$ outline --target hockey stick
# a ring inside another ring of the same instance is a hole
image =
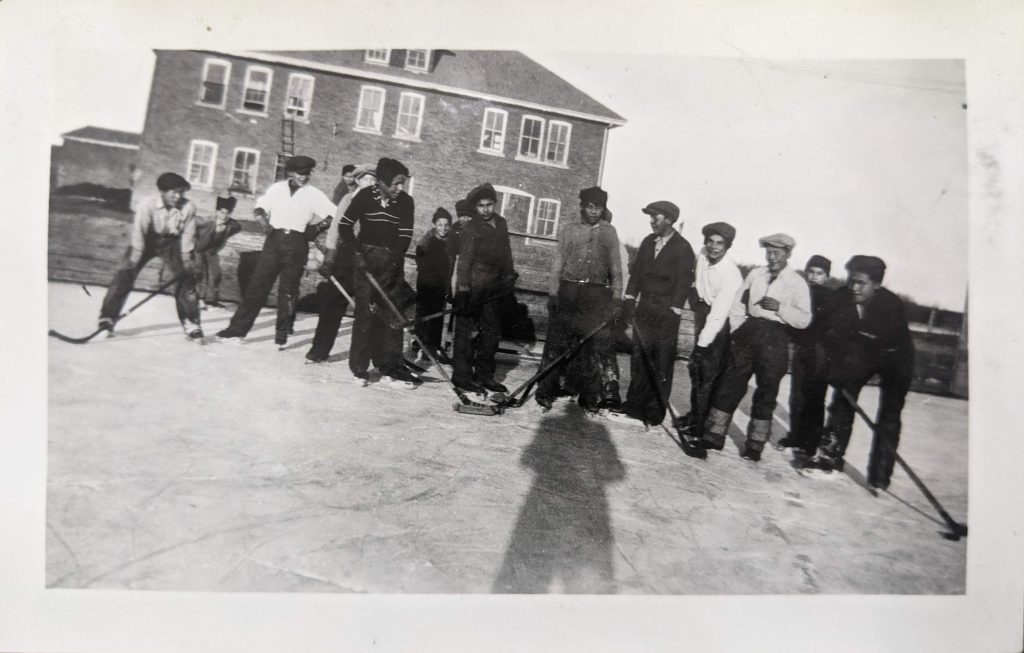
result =
[[[943,533],[944,538],[955,541],[967,536],[968,530],[967,525],[956,522],[943,507],[922,481],[899,454],[891,446],[888,442],[884,441],[878,433],[878,427],[861,407],[851,393],[845,388],[838,387],[843,396],[872,430],[881,445],[889,448],[895,459],[944,520],[950,529],[950,533]]]
[[[102,327],[87,336],[76,338],[64,335],[52,329],[48,331],[48,335],[72,344],[84,344],[88,342],[96,336],[105,331],[111,331],[117,323],[154,297],[181,279],[185,273],[181,273],[159,287],[118,317],[114,319],[110,327]]]
[[[416,326],[420,324],[434,320],[456,312],[457,309],[453,307],[411,320],[405,322],[401,328],[408,329]],[[514,288],[491,296],[468,307],[466,310],[472,310],[503,297],[514,293]]]
[[[707,454],[705,448],[685,431],[681,421],[669,399],[663,395],[657,381],[657,374],[646,347],[645,341],[634,316],[631,322],[641,353],[641,357],[651,385],[661,406],[668,411],[672,419],[673,427],[680,439],[680,443],[686,455],[697,458],[706,458]]]
[[[462,390],[455,385],[431,350],[424,345],[414,332],[410,334],[420,346],[421,350],[427,353],[433,364],[458,397],[461,403],[456,403],[452,406],[457,412],[480,415],[495,415],[503,412],[503,405],[487,405],[472,401]],[[391,311],[401,320],[402,314],[385,292],[373,274],[364,268],[363,273]]]
[[[344,297],[350,305],[355,306],[355,302],[351,295],[347,292],[336,278],[332,275],[328,276],[330,280],[337,289]]]

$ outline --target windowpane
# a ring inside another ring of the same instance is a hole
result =
[[[507,117],[505,113],[497,110],[487,109],[485,112],[482,138],[480,148],[498,151],[502,151],[504,146],[505,126]]]
[[[389,57],[390,49],[375,49],[373,50],[366,50],[365,56],[365,60],[369,62],[382,63],[386,64],[389,63]]]
[[[307,76],[291,75],[289,78],[289,83],[286,101],[285,112],[290,115],[297,118],[304,118],[308,117],[313,91],[313,79]]]
[[[396,130],[396,135],[411,137],[418,137],[420,128],[423,104],[423,100],[422,96],[402,93],[401,97]]]
[[[191,184],[202,187],[208,187],[212,185],[213,171],[216,148],[215,144],[201,141],[193,141],[190,150],[188,170],[188,180]]]
[[[560,203],[554,200],[542,199],[538,200],[536,219],[533,226],[533,233],[539,236],[554,237],[555,231],[559,215]]]
[[[275,163],[275,181],[279,181],[286,178],[286,163],[290,157],[283,154],[278,154]]]
[[[539,158],[543,131],[543,120],[531,118],[524,118],[522,125],[522,129],[519,152],[521,156],[529,158]]]
[[[258,168],[258,153],[253,151],[236,149],[235,154],[232,175],[231,188],[237,190],[252,193],[255,188],[255,181]]]
[[[360,104],[357,119],[357,126],[361,128],[380,131],[384,99],[384,91],[380,89],[368,87],[364,87],[361,92],[360,99]]]
[[[570,128],[568,124],[553,122],[549,124],[548,135],[548,141],[545,153],[545,160],[554,163],[565,163]]]
[[[266,112],[269,92],[270,72],[262,69],[254,69],[250,68],[247,73],[243,104],[243,108],[251,111]]]
[[[228,70],[228,66],[224,63],[211,61],[207,63],[205,76],[202,88],[200,101],[207,104],[220,105],[224,103]]]
[[[429,66],[428,65],[428,50],[406,50],[406,67],[415,70],[427,71]]]

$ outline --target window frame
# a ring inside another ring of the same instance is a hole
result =
[[[260,150],[252,148],[242,147],[237,147],[233,150],[231,174],[229,185],[229,190],[244,193],[251,195],[255,195],[258,187],[257,184],[261,154]],[[239,170],[237,167],[238,154],[241,152],[255,154],[255,161],[253,165],[254,171],[252,172],[250,188],[246,189],[235,185],[235,173]]]
[[[568,158],[572,132],[572,124],[568,122],[553,119],[548,121],[547,132],[542,160],[545,164],[563,167],[567,167]],[[552,127],[556,125],[566,127],[564,148],[561,160],[550,160],[548,157],[549,147],[551,143],[551,139]]]
[[[494,185],[494,190],[502,195],[500,205],[496,205],[495,211],[508,221],[507,210],[509,195],[518,195],[529,199],[529,205],[526,224],[527,228],[526,232],[509,231],[510,234],[528,238],[530,225],[534,214],[537,197],[529,193],[518,188],[498,185]]]
[[[520,137],[517,142],[516,157],[517,160],[537,162],[543,162],[542,156],[545,149],[546,123],[546,119],[532,114],[524,114],[521,119],[520,130]],[[541,124],[540,134],[538,140],[537,156],[535,157],[522,154],[522,145],[525,134],[524,128],[527,120],[536,121]]]
[[[426,98],[424,94],[409,92],[401,92],[399,100],[398,111],[396,115],[396,121],[394,137],[404,140],[421,141],[420,136],[423,124],[423,118],[425,111]],[[400,133],[400,123],[403,115],[402,110],[402,106],[404,101],[407,97],[419,99],[419,111],[416,120],[416,130],[415,134]]]
[[[404,64],[405,71],[406,70],[419,73],[430,73],[431,56],[432,52],[430,49],[420,50],[407,49]],[[424,66],[422,68],[410,65],[409,59],[410,53],[417,52],[420,52],[424,53]]]
[[[481,133],[477,151],[481,153],[504,157],[505,153],[505,146],[507,142],[508,116],[508,111],[499,108],[487,107],[484,112],[481,127]],[[487,121],[488,115],[501,115],[502,119],[501,140],[501,148],[489,148],[484,145],[484,141],[487,134]]]
[[[232,67],[232,62],[228,60],[210,57],[204,59],[199,98],[195,101],[197,105],[213,108],[223,109],[226,107],[226,103]],[[223,95],[220,103],[211,103],[204,100],[203,97],[205,93],[210,64],[221,65],[225,66],[223,82]]]
[[[382,65],[386,66],[390,64],[391,49],[375,49],[377,50],[366,49],[364,52],[364,62],[376,65]],[[383,61],[369,57],[371,52],[384,52]]]
[[[249,65],[246,69],[246,74],[243,86],[242,96],[238,111],[246,114],[267,117],[269,112],[273,79],[273,69],[265,66],[253,65]],[[267,72],[266,95],[264,110],[260,111],[245,107],[247,93],[250,87],[251,73],[256,72]]]
[[[284,116],[300,122],[309,123],[315,89],[315,76],[305,73],[290,72],[288,78],[288,82],[286,89],[283,111]],[[305,79],[310,81],[309,87],[308,104],[306,108],[304,116],[299,116],[289,112],[289,101],[292,97],[291,92],[293,79]]]
[[[357,113],[354,130],[360,132],[378,135],[382,133],[383,119],[387,95],[387,91],[384,87],[371,85],[361,85],[360,90],[359,101],[357,107]],[[381,92],[380,107],[377,111],[376,128],[365,127],[360,124],[360,120],[364,106],[363,101],[364,93],[369,90]]]
[[[186,179],[194,188],[206,190],[212,190],[216,172],[216,164],[219,151],[219,147],[218,143],[201,139],[191,139],[190,142],[186,166]],[[196,146],[211,146],[212,152],[208,165],[209,167],[209,181],[205,183],[200,180],[196,180],[192,179],[192,168],[195,161]]]
[[[556,239],[561,215],[561,201],[551,198],[542,198],[538,197],[535,210],[529,222],[528,231],[530,237],[550,239]],[[553,204],[555,208],[554,220],[551,235],[537,233],[537,226],[541,220],[539,214],[540,208],[544,203]]]

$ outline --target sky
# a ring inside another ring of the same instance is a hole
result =
[[[843,277],[843,264],[854,254],[876,254],[887,262],[886,286],[923,304],[962,311],[967,291],[967,134],[963,61],[954,59],[918,60],[759,60],[739,54],[733,59],[655,55],[536,52],[526,53],[629,121],[610,132],[602,186],[610,193],[609,204],[622,239],[636,245],[650,230],[641,208],[654,200],[670,200],[681,208],[680,232],[698,249],[702,224],[726,220],[738,230],[731,255],[740,263],[764,262],[757,238],[779,232],[789,233],[797,242],[790,262],[800,268],[813,253],[832,259],[834,276]],[[53,137],[86,124],[138,132],[142,129],[154,58],[150,49],[77,49],[56,51]]]

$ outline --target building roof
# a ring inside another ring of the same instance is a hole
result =
[[[138,149],[141,141],[141,134],[134,132],[123,131],[92,126],[86,126],[61,134],[61,138],[125,148]]]
[[[611,125],[625,125],[625,119],[525,55],[517,51],[451,50],[431,50],[431,72],[408,71],[402,64],[401,51],[393,50],[390,65],[365,62],[365,50],[267,51],[229,52],[236,56],[307,67],[311,69],[384,81],[432,90],[555,112]]]

